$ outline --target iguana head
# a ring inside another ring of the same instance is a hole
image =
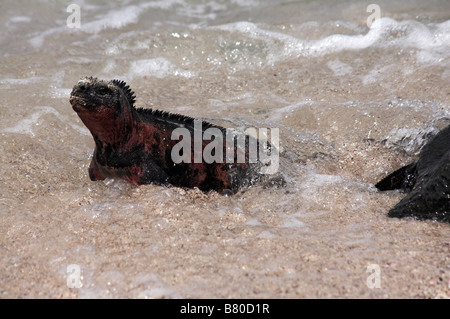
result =
[[[126,134],[127,128],[131,126],[132,116],[134,108],[135,96],[126,83],[118,80],[106,81],[91,77],[87,77],[77,82],[73,89],[70,98],[70,102],[74,110],[78,115],[97,141],[106,142],[108,143],[117,141],[124,137],[119,134]]]
[[[80,80],[74,87],[71,94],[70,102],[77,113],[86,112],[100,112],[105,108],[111,109],[113,111],[120,112],[123,105],[126,101],[131,108],[134,104],[135,98],[134,94],[130,89],[125,82],[117,80],[108,81],[98,80],[97,78],[87,77]]]

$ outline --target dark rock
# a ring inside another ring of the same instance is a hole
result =
[[[406,217],[413,217],[420,220],[429,219],[450,223],[450,125],[441,131],[424,146],[420,153],[418,160],[406,166],[401,168],[388,176],[375,185],[380,191],[399,189],[409,193],[395,206],[389,211],[388,216],[401,218]]]

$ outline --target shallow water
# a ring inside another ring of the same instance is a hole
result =
[[[397,192],[378,193],[373,184],[390,172],[415,159],[421,147],[432,135],[450,123],[450,6],[447,1],[377,1],[382,15],[369,28],[366,23],[368,2],[354,1],[218,1],[174,1],[78,2],[81,12],[80,28],[67,27],[67,7],[73,2],[57,1],[24,2],[3,0],[0,16],[0,264],[0,297],[124,298],[233,297],[295,298],[308,297],[367,297],[371,298],[450,297],[450,226],[439,222],[389,219],[385,213],[404,196]],[[67,102],[72,86],[85,75],[125,80],[137,94],[137,105],[194,116],[231,127],[279,127],[282,158],[280,169],[287,179],[287,187],[268,189],[256,186],[230,197],[209,193],[150,185],[135,187],[120,181],[90,182],[87,171],[94,144],[89,132]],[[380,288],[368,288],[371,263],[380,266]],[[71,288],[71,265],[79,267],[81,288]]]

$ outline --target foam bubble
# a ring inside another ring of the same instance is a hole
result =
[[[72,89],[68,88],[60,88],[54,87],[51,92],[51,97],[55,98],[59,98],[68,99],[70,96]]]
[[[11,22],[16,23],[27,23],[31,21],[31,18],[26,16],[14,16],[16,17],[12,17],[8,20]]]
[[[190,78],[196,75],[196,73],[192,71],[188,71],[179,69],[166,59],[162,57],[151,59],[146,59],[134,61],[131,64],[129,75],[131,77],[136,76],[141,77],[148,76],[152,76],[158,78],[163,78],[169,75],[181,76],[183,77]]]
[[[339,77],[344,75],[351,74],[353,70],[353,68],[349,65],[340,61],[339,59],[334,59],[336,60],[330,61],[327,64],[327,65],[333,72],[334,75]]]

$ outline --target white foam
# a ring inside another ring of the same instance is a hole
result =
[[[336,175],[319,174],[312,171],[310,175],[312,184],[318,188],[329,184],[341,183],[346,181],[340,176]]]
[[[27,23],[31,21],[31,18],[26,16],[14,16],[16,17],[12,17],[8,20],[11,22],[16,23]]]
[[[105,14],[100,15],[96,17],[96,20],[85,24],[81,24],[81,30],[90,33],[97,33],[105,29],[121,29],[128,25],[138,23],[140,15],[148,9],[162,9],[167,10],[171,8],[176,4],[183,4],[184,2],[180,0],[162,0],[160,1],[155,1],[147,3],[142,3],[138,5],[132,5],[109,11]]]
[[[5,84],[22,85],[26,85],[31,83],[35,83],[45,79],[44,77],[29,77],[31,78],[17,79],[9,78],[5,78],[0,80],[0,84]]]
[[[340,52],[344,50],[358,50],[365,49],[371,46],[379,39],[380,35],[373,27],[368,34],[364,35],[348,35],[336,34],[332,35],[320,40],[314,41],[305,46],[305,49],[303,55],[310,56],[321,56],[332,53]]]
[[[191,25],[194,26],[200,26],[206,20],[213,20],[217,18],[217,16],[224,12],[230,8],[229,4],[223,1],[201,1],[197,2],[191,1],[179,1],[175,2],[179,5],[176,9],[177,15],[188,17],[200,19],[202,21],[199,23]],[[259,1],[255,0],[232,0],[230,1],[234,6],[245,7],[256,7],[261,5]]]
[[[174,65],[169,61],[162,57],[151,59],[146,59],[134,61],[131,64],[129,72],[129,77],[138,76],[136,77],[152,76],[158,78],[163,78],[169,75],[180,76],[184,77],[189,78],[196,76],[196,72],[192,71],[181,70]]]
[[[397,128],[392,130],[386,138],[386,142],[387,146],[394,147],[400,147],[409,153],[418,153],[425,144],[429,141],[431,137],[437,134],[439,130],[431,125],[430,127],[424,128],[417,127],[411,128]]]
[[[81,25],[81,30],[90,33],[96,33],[102,30],[107,29],[119,29],[124,27],[130,24],[137,23],[139,16],[144,9],[142,6],[127,6],[127,7],[116,10],[111,11],[105,14],[100,16],[97,20]]]
[[[255,0],[231,0],[230,2],[234,4],[238,5],[242,7],[257,7],[261,5],[261,3],[259,1]]]
[[[268,239],[276,238],[277,236],[275,235],[271,232],[267,230],[265,230],[263,231],[256,236],[257,238]]]
[[[327,64],[327,65],[333,72],[334,75],[338,77],[343,76],[349,74],[351,74],[353,70],[353,68],[349,65],[340,61],[339,59],[334,59],[336,60],[330,61]]]
[[[35,126],[39,125],[38,121],[40,117],[46,114],[52,114],[65,123],[69,123],[72,127],[81,133],[89,136],[89,131],[85,128],[78,125],[74,124],[56,110],[55,108],[47,106],[37,106],[33,108],[38,110],[27,117],[21,120],[13,126],[2,129],[1,131],[7,133],[14,133],[27,134],[35,136],[34,129]]]
[[[106,64],[104,68],[103,69],[103,73],[107,73],[106,74],[116,69],[117,66],[115,61],[113,60],[108,59],[106,62]]]
[[[212,20],[216,19],[217,15],[214,11],[222,11],[226,10],[226,6],[215,2],[210,2],[208,3],[203,3],[194,5],[194,4],[189,5],[185,5],[177,9],[177,14],[189,17],[196,18],[200,18],[204,20],[207,19]]]
[[[393,65],[378,65],[373,69],[368,73],[368,74],[363,77],[362,81],[364,85],[374,83],[378,81],[383,78],[389,69],[393,68],[395,66]]]
[[[87,33],[96,34],[107,29],[121,29],[129,25],[138,23],[140,15],[148,9],[170,9],[175,4],[184,3],[180,0],[162,0],[149,3],[143,3],[139,5],[131,5],[112,10],[96,16],[93,21],[87,22],[87,23],[82,19],[79,29],[70,29],[65,25],[38,32],[37,35],[28,40],[33,47],[38,48],[42,46],[46,37],[59,33],[70,32],[77,32],[80,30]],[[94,5],[83,4],[83,10],[92,10],[100,8]],[[22,22],[27,22],[22,18],[26,17],[17,17],[15,21]]]
[[[131,279],[131,286],[139,288],[135,290],[137,293],[137,298],[148,299],[169,299],[167,298],[174,299],[182,298],[183,296],[166,283],[159,278],[157,274],[151,273],[141,273]],[[140,287],[144,287],[143,291]]]
[[[302,197],[307,198],[312,201],[320,201],[322,196],[323,196],[323,192],[322,188],[332,185],[343,184],[347,183],[342,177],[335,175],[318,174],[314,169],[304,174],[302,177],[301,185],[308,185],[300,190],[299,190]]]
[[[260,226],[262,225],[260,221],[256,218],[249,218],[246,222],[247,225],[252,226]]]
[[[305,227],[305,223],[304,223],[297,219],[297,217],[301,215],[300,213],[296,213],[292,215],[285,215],[284,221],[281,227],[286,228],[301,228]]]
[[[3,129],[2,132],[13,133],[29,134],[34,136],[33,126],[37,125],[37,122],[40,117],[45,114],[59,114],[54,108],[46,106],[37,107],[35,108],[39,110],[26,118],[21,120],[17,124],[7,128]]]
[[[231,32],[241,32],[252,38],[266,41],[271,49],[266,60],[272,64],[287,57],[306,56],[319,56],[334,52],[338,52],[347,49],[360,49],[365,48],[374,43],[377,38],[376,34],[373,32],[366,36],[359,35],[355,36],[342,35],[338,34],[330,36],[320,40],[310,41],[299,39],[293,36],[278,32],[263,30],[253,23],[247,22],[239,22],[215,27],[219,29]]]
[[[26,16],[13,16],[15,17],[10,17],[5,23],[5,29],[9,29],[14,28],[18,25],[21,24],[29,23],[31,20],[31,18]]]
[[[70,96],[72,89],[68,88],[60,88],[54,87],[53,89],[52,87],[51,96],[53,98],[59,98],[68,99]]]
[[[291,104],[281,108],[275,109],[273,110],[273,114],[271,117],[272,120],[277,121],[282,120],[280,119],[284,116],[286,118],[289,116],[285,114],[287,113],[291,113],[300,108],[304,106],[309,106],[313,104],[315,102],[308,100],[306,101],[301,101],[297,103]]]
[[[56,27],[58,28],[54,28],[41,32],[36,33],[38,34],[38,35],[30,39],[29,38],[29,42],[33,47],[37,48],[41,47],[46,37],[54,34],[57,33],[63,32],[65,29],[65,27]]]
[[[250,22],[239,22],[218,26],[214,28],[230,32],[240,32],[251,38],[266,41],[270,50],[267,57],[267,62],[272,64],[282,59],[303,56],[307,57],[316,56],[322,56],[347,50],[360,50],[372,47],[390,48],[388,47],[411,48],[418,50],[417,61],[423,63],[433,63],[442,62],[443,58],[450,56],[450,20],[439,24],[427,26],[415,21],[404,21],[398,22],[389,18],[382,18],[375,21],[367,34],[350,35],[334,34],[318,40],[304,40],[279,32],[265,30]]]
[[[186,1],[182,0],[160,0],[158,1],[153,1],[149,3],[145,3],[141,5],[145,7],[145,8],[160,9],[168,10],[172,8],[176,5],[184,5]]]

